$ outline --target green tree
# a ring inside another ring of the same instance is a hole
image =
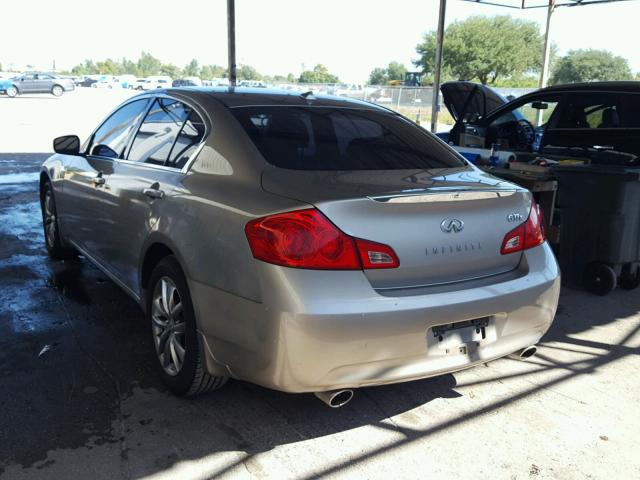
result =
[[[559,59],[556,64],[550,82],[552,84],[558,84],[595,81],[629,80],[634,78],[627,60],[620,56],[616,56],[610,52],[605,50],[587,49],[569,51],[567,55]]]
[[[394,62],[390,62],[387,68],[387,75],[390,80],[403,80],[404,76],[406,72],[406,69],[404,65],[398,62],[392,61]]]
[[[150,54],[146,52],[142,52],[140,57],[137,63],[137,67],[140,75],[144,77],[153,75],[157,75],[160,71],[162,64],[160,60],[154,57]]]
[[[263,77],[263,81],[270,84],[283,83],[287,83],[288,81],[287,77],[283,75],[277,74],[272,76],[270,75],[264,75]]]
[[[204,65],[201,70],[200,75],[202,79],[210,80],[214,78],[223,78],[227,76],[227,71],[225,68],[218,65]]]
[[[254,67],[247,65],[240,65],[237,70],[237,78],[240,80],[261,80],[262,76]]]
[[[393,61],[385,68],[375,68],[371,73],[369,79],[369,84],[374,85],[383,85],[394,80],[403,80],[406,70],[405,66],[398,62]]]
[[[162,64],[160,68],[160,74],[169,76],[173,79],[179,78],[181,76],[181,72],[180,68],[172,64]]]
[[[114,75],[118,75],[122,72],[119,64],[111,59],[108,59],[103,61],[98,61],[96,64],[97,69],[100,74]]]
[[[327,67],[321,64],[317,64],[312,70],[303,71],[299,78],[299,83],[339,83],[339,78],[335,75],[329,73]]]
[[[197,60],[194,58],[184,67],[183,72],[185,76],[192,76],[196,77],[200,76],[201,72],[201,70]]]
[[[388,82],[387,71],[385,68],[377,67],[372,70],[370,74],[368,83],[371,85],[383,85]]]
[[[88,75],[95,74],[99,73],[98,67],[96,65],[92,60],[87,59],[81,64],[77,65],[72,68],[72,73],[75,75]]]
[[[462,80],[478,79],[482,84],[493,83],[500,78],[508,77],[536,71],[540,68],[543,45],[543,38],[539,31],[539,26],[536,22],[514,19],[509,16],[486,17],[482,16],[473,16],[463,21],[451,23],[445,30],[443,61],[444,70],[455,78]],[[416,49],[421,58],[413,62],[427,74],[432,75],[434,70],[436,41],[436,32],[428,32]]]
[[[138,71],[137,64],[131,60],[124,58],[122,58],[121,62],[120,62],[122,74],[138,75]]]

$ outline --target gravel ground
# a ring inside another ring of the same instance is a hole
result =
[[[0,479],[90,479],[319,478],[377,478],[584,479],[640,478],[640,429],[638,373],[640,369],[640,300],[639,293],[619,290],[604,298],[564,288],[557,318],[540,345],[539,354],[527,362],[505,359],[458,373],[410,383],[359,390],[350,405],[333,411],[311,395],[290,395],[231,380],[223,390],[194,399],[179,399],[167,393],[153,370],[150,331],[136,305],[110,281],[84,259],[52,263],[45,255],[37,193],[38,168],[46,154],[30,153],[24,140],[34,138],[32,152],[47,152],[44,139],[63,133],[86,133],[100,117],[117,104],[122,93],[85,90],[58,99],[36,98],[0,99],[0,151],[8,151],[8,144],[25,153],[0,153],[0,412]],[[19,105],[12,122],[6,114]]]

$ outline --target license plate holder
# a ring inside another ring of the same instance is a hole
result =
[[[466,354],[478,347],[482,341],[487,340],[487,330],[489,326],[490,317],[485,317],[476,319],[435,326],[431,328],[432,341],[428,343],[435,343],[440,350],[444,350],[445,354]]]

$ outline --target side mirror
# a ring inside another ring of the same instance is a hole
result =
[[[79,155],[80,147],[80,140],[78,136],[74,135],[69,135],[60,137],[54,139],[53,143],[53,147],[55,152],[60,154],[71,155]]]
[[[538,110],[544,110],[548,109],[549,106],[548,103],[547,103],[540,101],[536,101],[532,102],[532,108]]]

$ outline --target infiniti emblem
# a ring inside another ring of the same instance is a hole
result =
[[[454,218],[446,218],[441,222],[440,226],[441,230],[445,233],[457,233],[463,230],[464,226],[464,222],[458,219]]]

